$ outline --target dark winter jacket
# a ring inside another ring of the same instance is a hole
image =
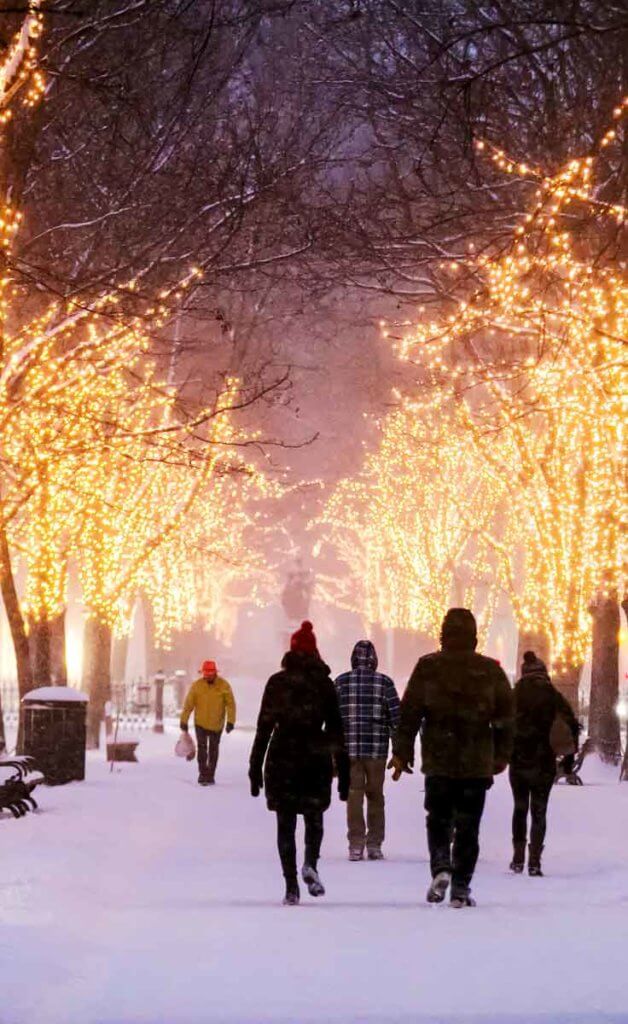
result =
[[[578,742],[579,724],[570,705],[560,692],[553,686],[543,664],[539,662],[538,670],[525,672],[514,687],[515,715],[514,746],[511,761],[511,772],[522,775],[530,780],[554,777],[556,770],[556,756],[550,744],[550,732],[555,716],[559,713],[571,729],[576,747]]]
[[[414,669],[401,703],[400,723],[393,740],[393,753],[407,764],[413,764],[415,739],[419,729],[421,736],[422,770],[426,775],[456,778],[491,778],[497,768],[503,769],[509,760],[512,744],[513,704],[512,691],[504,672],[496,661],[469,650],[444,650],[421,658]]]
[[[316,655],[288,652],[283,658],[281,671],[270,677],[264,692],[257,724],[257,730],[250,758],[249,777],[252,783],[259,786],[264,781],[268,809],[306,813],[315,810],[325,810],[330,804],[334,756],[339,778],[338,791],[347,793],[349,785],[349,762],[344,746],[343,727],[334,686],[327,666]]]
[[[387,757],[390,737],[398,725],[400,703],[393,681],[387,676],[377,672],[378,661],[374,645],[369,641],[359,641],[355,646],[351,657],[352,671],[340,675],[335,683],[344,729],[347,750],[350,758],[383,759]]]

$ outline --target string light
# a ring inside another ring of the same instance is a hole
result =
[[[341,481],[322,513],[321,526],[349,570],[352,585],[346,588],[344,572],[331,595],[338,604],[361,612],[369,622],[378,622],[386,628],[413,629],[437,638],[444,613],[451,602],[471,604],[479,610],[479,633],[485,638],[498,594],[496,573],[487,560],[484,531],[495,509],[495,493],[486,495],[481,465],[460,458],[467,430],[460,418],[457,422],[435,403],[431,405],[402,399],[398,409],[383,420],[381,441],[377,451],[368,456],[358,476]]]
[[[260,567],[254,556],[240,553],[255,524],[254,503],[273,493],[271,482],[242,456],[243,446],[257,440],[257,432],[235,425],[235,409],[241,397],[240,381],[230,378],[212,404],[184,414],[177,391],[160,379],[150,354],[152,336],[166,325],[175,306],[202,273],[195,265],[181,279],[161,289],[157,301],[140,302],[137,276],[115,291],[81,299],[55,300],[30,318],[28,296],[7,269],[0,278],[0,376],[1,522],[25,578],[23,608],[33,622],[52,618],[65,608],[69,562],[77,565],[86,612],[118,633],[128,632],[136,597],[142,592],[153,605],[158,637],[165,644],[175,631],[196,619],[218,616],[219,593],[229,608],[228,589],[235,579]],[[43,79],[37,67],[35,42],[41,31],[40,3],[33,1],[0,69],[0,109],[8,116],[11,100],[21,90],[25,105],[33,106],[43,91]],[[22,214],[6,203],[0,215],[0,246],[9,258]],[[127,310],[125,300],[134,296],[135,312]]]
[[[501,170],[537,180],[539,188],[530,209],[515,228],[512,247],[505,253],[475,255],[472,249],[455,263],[467,267],[481,287],[435,321],[418,323],[397,345],[400,356],[417,364],[422,397],[402,404],[383,424],[380,447],[356,479],[343,481],[325,511],[326,526],[353,574],[352,605],[361,606],[372,621],[432,632],[454,589],[454,568],[460,566],[468,583],[466,596],[476,603],[481,590],[488,616],[500,591],[508,593],[520,627],[549,635],[555,670],[568,672],[582,664],[591,637],[590,601],[598,594],[622,593],[625,574],[625,359],[628,295],[625,279],[595,254],[595,233],[608,220],[625,223],[625,207],[598,200],[595,188],[596,156],[573,160],[553,177],[482,142]],[[614,110],[615,125],[601,138],[600,149],[613,144],[628,106],[627,98]],[[591,231],[585,235],[572,232],[574,203],[583,205]]]

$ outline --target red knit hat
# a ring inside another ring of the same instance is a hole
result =
[[[306,620],[302,623],[300,628],[291,636],[290,648],[292,652],[308,654],[318,655],[317,643],[312,623]]]
[[[200,670],[203,676],[207,676],[212,675],[217,673],[217,669],[216,662],[212,660],[206,660],[202,662]]]

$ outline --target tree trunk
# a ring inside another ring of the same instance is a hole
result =
[[[590,608],[593,619],[592,641],[591,688],[589,712],[589,733],[602,760],[613,765],[619,763],[621,751],[620,738],[620,726],[616,708],[619,697],[619,645],[620,611],[616,597],[597,598]]]
[[[552,675],[552,681],[557,688],[570,704],[575,714],[578,715],[579,705],[579,685],[582,668],[582,664],[566,666]]]
[[[6,738],[4,722],[1,689],[0,692],[0,755],[6,751]]]
[[[111,628],[95,616],[86,620],[84,635],[83,687],[89,694],[89,701],[87,717],[87,749],[99,749],[100,729],[104,716],[106,702],[111,699],[111,667],[112,633]]]
[[[515,674],[519,679],[524,652],[531,649],[550,669],[551,651],[549,638],[540,631],[520,629],[518,635],[516,662],[516,670]]]
[[[15,584],[5,526],[0,523],[0,586],[15,652],[20,699],[33,688],[33,677],[31,667],[29,642]]]
[[[51,686],[51,640],[50,621],[46,619],[36,620],[31,618],[29,624],[29,634],[28,638],[31,657],[31,667],[34,687]]]
[[[112,680],[114,684],[122,684],[124,683],[129,640],[128,636],[114,638],[112,652]]]
[[[65,635],[65,620],[66,612],[64,610],[50,620],[50,657],[51,679],[54,686],[66,686],[68,681],[67,671]]]
[[[150,601],[144,594],[141,598],[141,604],[143,612],[145,635],[145,653],[146,681],[152,681],[156,672],[162,670],[162,663],[161,661],[163,652],[156,645],[156,635],[153,611]]]

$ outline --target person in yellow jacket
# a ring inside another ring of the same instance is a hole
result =
[[[234,728],[236,716],[236,706],[231,686],[227,681],[218,675],[216,663],[208,660],[203,662],[201,669],[201,677],[193,683],[186,697],[181,715],[180,726],[182,731],[187,732],[189,717],[193,711],[197,741],[197,751],[199,770],[198,781],[200,785],[213,785],[215,781],[215,772],[218,759],[220,741],[223,729],[229,734]]]

